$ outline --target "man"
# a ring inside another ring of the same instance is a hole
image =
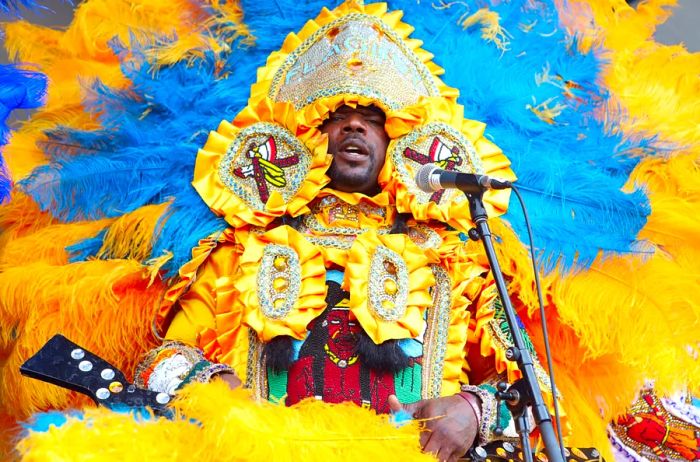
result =
[[[333,342],[314,342],[314,328],[310,327],[310,334],[297,361],[289,367],[289,379],[287,404],[293,404],[304,398],[316,396],[330,402],[353,401],[352,396],[357,395],[355,401],[361,404],[360,362],[354,362],[351,358],[359,349],[359,326],[348,318],[348,311],[342,308],[348,297],[335,282],[329,281],[329,298],[337,294],[335,302],[329,304],[328,314],[312,321],[318,326],[323,323],[334,340],[339,333],[344,342],[328,348]],[[329,188],[348,193],[359,193],[364,196],[372,196],[382,192],[377,179],[384,164],[389,138],[384,128],[385,117],[380,108],[344,105],[332,112],[322,126],[321,131],[328,135],[328,152],[334,157],[327,173],[330,179]],[[372,383],[386,391],[374,408],[381,412],[405,410],[415,418],[425,420],[425,429],[421,436],[421,444],[425,451],[435,454],[442,460],[455,460],[464,455],[475,442],[479,426],[480,402],[474,394],[463,392],[454,395],[402,404],[396,396],[393,387],[394,371],[376,368],[366,371]],[[320,374],[313,369],[313,363],[304,359],[313,356],[323,356],[328,371],[328,363],[339,373],[327,373],[326,394],[314,390],[313,378]],[[241,381],[231,369],[213,376],[225,381],[232,387],[240,387]],[[144,384],[156,389],[144,372],[153,368],[145,367],[138,374]],[[341,357],[341,368],[329,361],[329,357]],[[180,325],[184,313],[180,311],[174,322]],[[309,392],[300,392],[295,384],[307,388]],[[354,381],[349,377],[341,374],[353,373]],[[335,387],[329,383],[335,378]],[[385,380],[377,380],[375,376],[380,376]],[[160,383],[173,383],[161,379]],[[304,355],[304,349],[312,351]],[[172,389],[157,389],[172,392]]]
[[[496,317],[496,294],[479,246],[459,238],[471,225],[463,195],[457,191],[426,193],[415,186],[415,171],[426,163],[436,163],[449,170],[472,171],[513,179],[507,158],[483,136],[484,124],[463,119],[462,108],[454,102],[456,93],[441,83],[416,42],[401,43],[381,10],[351,2],[316,18],[324,33],[306,29],[270,58],[266,67],[260,70],[247,107],[231,123],[223,121],[198,154],[193,185],[209,208],[227,221],[231,228],[201,241],[180,271],[180,280],[169,289],[156,322],[165,333],[166,344],[148,354],[136,374],[138,384],[171,394],[190,381],[224,380],[232,387],[246,386],[258,398],[292,405],[306,398],[334,402],[350,401],[380,413],[405,411],[425,423],[421,447],[443,460],[457,460],[472,446],[487,444],[496,430],[494,397],[488,383],[513,368],[496,353],[508,347]],[[503,213],[508,201],[507,193],[488,193],[484,198],[491,213]]]

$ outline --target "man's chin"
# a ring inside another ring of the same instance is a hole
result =
[[[367,185],[369,174],[366,168],[360,169],[354,169],[351,171],[340,171],[330,168],[327,175],[332,179],[328,187],[345,192],[353,193],[357,192],[366,193],[370,192],[376,188],[376,185]]]

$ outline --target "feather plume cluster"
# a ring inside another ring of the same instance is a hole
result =
[[[655,380],[660,392],[686,387],[699,391],[700,367],[686,351],[697,346],[700,314],[695,294],[700,272],[700,223],[695,212],[700,204],[700,78],[687,69],[700,69],[700,54],[653,42],[653,28],[667,17],[674,0],[647,0],[634,9],[621,0],[543,0],[532,2],[466,0],[459,2],[394,1],[388,7],[404,10],[403,18],[445,71],[444,82],[460,90],[466,117],[487,122],[487,134],[511,159],[532,218],[555,351],[555,368],[576,443],[605,447],[605,421],[624,409],[644,380]],[[149,283],[156,274],[173,277],[199,239],[225,228],[224,222],[211,213],[190,185],[196,150],[222,119],[231,119],[244,107],[257,70],[290,32],[340,1],[256,1],[140,0],[136,9],[126,0],[88,0],[77,8],[74,22],[64,32],[19,21],[5,24],[6,47],[19,61],[36,63],[45,77],[12,67],[13,91],[24,88],[27,99],[0,96],[7,109],[46,102],[44,107],[14,132],[2,152],[6,165],[0,172],[0,199],[14,181],[10,200],[0,210],[0,322],[11,329],[0,330],[0,417],[0,426],[47,407],[63,408],[76,403],[55,389],[21,383],[15,367],[59,329],[126,368],[147,345],[149,322],[164,282]],[[493,224],[500,238],[498,251],[524,309],[522,314],[536,346],[541,347],[530,267],[526,257],[524,220],[513,203],[505,219]],[[127,417],[108,415],[115,427],[136,428]],[[191,422],[175,421],[170,424],[199,435]],[[46,98],[40,83],[49,81]]]
[[[139,417],[100,409],[89,410],[79,417],[70,417],[60,426],[45,431],[32,431],[17,445],[22,461],[66,460],[87,461],[99,454],[102,461],[168,460],[175,461],[229,461],[272,460],[279,461],[380,460],[433,461],[433,457],[421,452],[418,440],[418,422],[412,422],[399,427],[391,424],[387,415],[381,416],[350,403],[332,405],[313,400],[307,400],[292,408],[253,400],[248,392],[241,390],[230,390],[224,382],[214,382],[206,385],[196,384],[185,388],[174,405],[178,416],[171,420]]]

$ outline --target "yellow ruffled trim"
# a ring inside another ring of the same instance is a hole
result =
[[[372,229],[357,238],[349,252],[342,289],[350,291],[350,310],[360,323],[364,330],[377,345],[391,339],[414,338],[423,331],[425,310],[433,303],[428,289],[435,284],[435,279],[428,265],[439,261],[432,260],[404,234],[379,235]],[[408,271],[408,293],[405,310],[402,316],[395,320],[387,320],[380,317],[370,305],[370,281],[373,276],[370,271],[372,259],[378,246],[384,246],[402,257]]]
[[[388,149],[385,165],[380,174],[380,185],[395,196],[398,213],[412,213],[416,220],[422,221],[433,220],[447,223],[459,230],[465,232],[473,226],[466,202],[459,202],[452,200],[439,204],[432,202],[421,203],[411,190],[416,188],[414,178],[416,173],[411,166],[407,166],[411,184],[406,184],[399,175],[391,155],[396,143],[413,130],[431,123],[443,123],[454,128],[473,144],[483,169],[480,173],[503,180],[515,181],[515,174],[510,168],[510,162],[498,147],[484,137],[485,124],[463,118],[463,107],[440,98],[424,98],[419,104],[404,109],[402,119],[412,121],[393,133],[392,141]],[[501,215],[507,211],[510,194],[509,190],[489,190],[484,193],[483,198],[485,207],[490,218]],[[452,194],[461,194],[455,190]]]
[[[280,226],[260,235],[251,232],[244,244],[245,249],[240,261],[241,274],[233,284],[238,294],[234,302],[234,310],[243,313],[243,323],[257,332],[260,340],[266,342],[280,335],[286,335],[303,340],[309,322],[318,316],[326,307],[325,299],[326,291],[324,262],[320,250],[292,228],[287,226]],[[258,275],[265,248],[269,243],[292,248],[299,257],[300,271],[300,283],[299,294],[288,313],[280,318],[269,317],[264,313],[258,294]]]
[[[454,231],[442,231],[443,243],[438,250],[441,261],[441,265],[446,271],[450,279],[451,287],[451,304],[450,319],[448,327],[446,351],[444,359],[441,394],[445,396],[460,392],[460,383],[467,383],[464,371],[471,313],[468,308],[474,301],[483,281],[481,277],[488,269],[488,264],[481,260],[479,252],[471,252],[467,244],[459,240],[458,233]]]
[[[180,267],[178,271],[179,277],[176,283],[169,287],[165,293],[155,318],[155,326],[161,333],[165,323],[171,315],[171,312],[175,304],[190,287],[195,280],[198,270],[209,258],[211,254],[221,242],[234,242],[234,233],[232,229],[228,228],[222,232],[212,235],[199,241],[197,246],[192,249],[192,259]]]
[[[276,218],[285,214],[297,216],[308,212],[308,204],[329,181],[325,173],[331,163],[331,157],[327,153],[327,138],[316,129],[300,126],[297,122],[297,115],[290,103],[274,103],[268,99],[263,99],[254,106],[249,105],[241,111],[232,124],[226,121],[222,121],[216,132],[211,132],[205,146],[199,150],[195,167],[193,185],[210,209],[222,217],[234,227],[240,227],[245,225],[266,226]],[[244,128],[260,122],[265,122],[279,125],[286,129],[308,148],[311,154],[311,163],[305,179],[287,203],[278,191],[272,190],[263,210],[251,208],[246,202],[224,185],[219,174],[219,166],[238,133]]]

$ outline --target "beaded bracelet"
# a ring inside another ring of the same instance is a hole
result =
[[[469,393],[478,397],[481,402],[479,425],[478,439],[477,446],[483,446],[492,440],[492,429],[495,423],[497,404],[495,397],[492,393],[479,387],[471,385],[461,385],[461,392]],[[463,398],[472,404],[464,395]]]

